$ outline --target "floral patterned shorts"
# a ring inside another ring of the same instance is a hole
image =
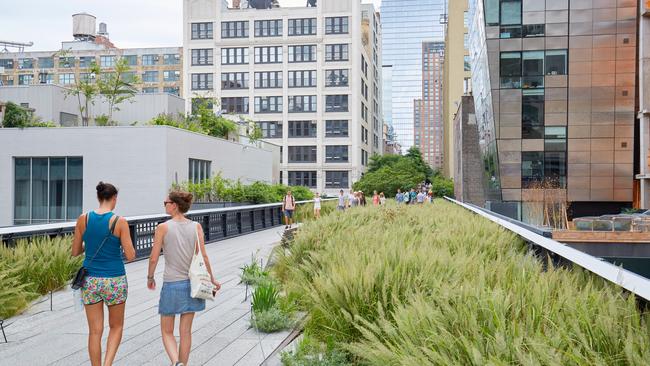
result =
[[[84,285],[81,289],[82,298],[85,305],[92,305],[103,301],[108,306],[121,304],[126,301],[128,292],[128,286],[126,276],[112,277],[86,277]]]

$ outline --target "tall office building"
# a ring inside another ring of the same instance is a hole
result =
[[[383,57],[383,64],[391,67],[391,85],[384,84],[384,89],[390,88],[392,92],[392,115],[390,119],[399,143],[405,150],[414,145],[414,100],[422,97],[422,41],[443,41],[443,26],[440,22],[440,17],[444,12],[444,4],[447,0],[383,0],[381,6],[382,17]]]
[[[525,220],[531,218],[537,187],[555,188],[557,193],[565,195],[574,215],[596,214],[604,212],[616,212],[633,201],[634,132],[636,87],[635,77],[637,26],[637,2],[632,0],[608,1],[579,1],[557,0],[538,1],[514,0],[471,0],[470,48],[472,57],[472,85],[482,154],[485,165],[484,180],[487,199]]]
[[[640,9],[639,32],[639,61],[638,68],[639,72],[638,79],[639,101],[638,117],[639,121],[639,168],[637,172],[637,177],[639,181],[639,195],[635,197],[635,207],[650,209],[650,90],[645,87],[650,87],[650,1],[642,1]]]
[[[445,20],[445,50],[443,96],[444,140],[444,155],[443,174],[448,177],[453,177],[456,170],[455,165],[456,148],[454,144],[457,140],[455,136],[454,120],[463,96],[471,93],[471,68],[469,59],[468,24],[468,0],[452,0],[448,2],[447,16]]]
[[[425,161],[434,169],[441,170],[445,159],[444,154],[443,131],[443,65],[445,57],[444,52],[444,42],[422,42],[422,90],[421,99],[416,100],[414,104],[414,146],[419,148]]]
[[[119,58],[125,58],[131,69],[124,77],[128,78],[138,76],[141,82],[136,85],[138,91],[144,93],[169,93],[181,96],[182,84],[182,49],[178,47],[120,49],[109,40],[106,24],[100,23],[96,30],[94,15],[82,13],[73,15],[73,41],[63,41],[60,50],[45,51],[0,53],[0,86],[43,84],[53,84],[63,86],[71,86],[77,80],[89,77],[89,68],[93,62],[100,66],[102,74],[113,72],[115,64]]]
[[[187,60],[184,71],[188,81],[185,92],[193,102],[202,98],[217,99],[220,110],[253,120],[261,127],[264,139],[282,146],[281,180],[286,184],[306,186],[317,191],[335,194],[340,189],[348,189],[363,173],[371,155],[383,153],[383,133],[381,103],[381,32],[379,15],[369,3],[362,5],[360,0],[307,2],[312,6],[283,8],[248,2],[258,8],[244,8],[215,0],[184,0],[184,49]]]

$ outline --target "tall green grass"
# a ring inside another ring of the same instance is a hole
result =
[[[579,268],[550,268],[545,272],[541,261],[528,253],[520,238],[492,223],[447,202],[435,201],[432,205],[359,208],[307,223],[298,231],[290,248],[277,258],[274,272],[291,295],[297,297],[299,306],[310,314],[304,328],[309,337],[346,351],[352,363],[376,365],[498,365],[515,364],[538,365],[647,365],[650,359],[650,329],[646,316],[639,312],[632,297],[626,297],[621,289]]]
[[[83,261],[83,257],[72,258],[70,253],[72,237],[57,237],[53,239],[46,237],[41,237],[30,240],[19,240],[14,247],[0,246],[0,317],[6,318],[21,312],[35,299],[40,295],[59,289],[67,283],[78,269]]]

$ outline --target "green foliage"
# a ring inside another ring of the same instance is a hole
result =
[[[220,201],[233,202],[247,202],[256,204],[281,202],[287,191],[291,190],[296,200],[297,201],[313,199],[314,195],[310,190],[305,187],[289,187],[279,184],[270,184],[262,182],[255,182],[249,185],[245,185],[239,181],[235,181],[225,178],[219,173],[209,179],[197,184],[187,182],[171,187],[185,190],[193,194],[197,202],[216,202]]]
[[[12,102],[8,102],[5,107],[5,113],[3,121],[3,127],[8,128],[22,128],[27,127],[31,119],[28,111],[20,106]]]
[[[297,206],[294,213],[294,220],[297,222],[304,222],[311,221],[315,219],[314,212],[313,203],[308,203],[306,204],[302,204]],[[338,202],[335,200],[331,200],[327,201],[321,201],[321,217],[329,214],[336,211],[336,207]]]
[[[95,124],[98,126],[108,126],[115,125],[115,123],[110,121],[109,120],[109,116],[101,114],[103,115],[96,116],[94,119],[95,119]]]
[[[83,77],[75,78],[74,84],[68,86],[65,97],[71,96],[76,98],[77,100],[79,112],[82,120],[82,126],[88,126],[90,118],[90,106],[95,104],[95,100],[100,92],[99,85],[94,81],[100,78],[101,71],[99,65],[93,61],[87,73],[88,77]],[[58,55],[65,57],[70,53],[65,50],[61,50]]]
[[[127,77],[128,73],[131,69],[125,58],[119,58],[116,62],[112,72],[101,73],[96,80],[97,88],[98,92],[105,98],[108,103],[109,107],[108,121],[113,122],[112,116],[114,111],[119,111],[119,105],[125,102],[132,100],[137,92],[135,85],[140,81],[137,76]]]
[[[578,267],[548,267],[529,253],[519,237],[480,217],[442,200],[436,200],[433,204],[413,207],[389,204],[381,210],[369,207],[326,216],[320,220],[304,223],[290,247],[275,260],[274,274],[281,280],[286,291],[308,315],[304,332],[321,345],[330,343],[337,349],[350,353],[353,365],[503,365],[526,364],[549,365],[645,365],[650,357],[650,327],[646,315],[638,310],[633,297],[624,295],[619,287]]]
[[[174,127],[191,131],[193,132],[205,134],[201,126],[197,122],[190,118],[187,118],[181,114],[175,116],[171,114],[166,114],[162,113],[164,114],[160,114],[149,121],[149,125],[166,126]]]
[[[452,180],[444,177],[439,174],[437,174],[432,177],[431,182],[432,186],[431,190],[433,191],[434,197],[454,197],[454,184]]]
[[[251,325],[258,330],[265,333],[271,333],[292,327],[293,323],[289,316],[276,307],[273,307],[267,310],[253,312],[253,317],[251,321]]]
[[[237,131],[237,125],[232,121],[221,116],[216,116],[214,113],[209,100],[204,100],[197,104],[197,109],[193,116],[189,117],[192,120],[199,125],[206,135],[227,139],[229,133]]]
[[[315,341],[306,335],[298,344],[297,349],[293,352],[282,352],[281,357],[282,364],[285,366],[339,366],[350,365],[350,362],[346,353],[338,349],[326,346],[317,341]]]
[[[29,303],[39,295],[59,289],[68,282],[81,265],[83,257],[72,258],[70,254],[71,242],[71,237],[57,237],[53,239],[45,237],[31,239],[33,241],[21,240],[12,248],[0,247],[0,317],[9,317],[25,309]]]
[[[278,301],[279,293],[277,286],[271,281],[267,281],[259,284],[255,289],[252,295],[252,305],[253,311],[258,312],[265,311],[270,309],[274,307]]]
[[[242,267],[241,282],[250,286],[257,286],[260,284],[265,283],[269,281],[269,273],[263,270],[254,258],[250,264],[247,264]]]

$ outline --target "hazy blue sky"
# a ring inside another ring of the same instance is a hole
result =
[[[121,48],[140,47],[181,46],[182,40],[182,0],[21,0],[12,2],[11,6],[3,6],[0,15],[0,39],[23,42],[34,41],[34,46],[27,49],[33,51],[58,50],[61,46],[61,40],[72,40],[72,14],[82,12],[90,13],[97,17],[97,23],[102,22],[107,23],[111,41]],[[307,0],[280,0],[281,6],[304,6]],[[372,2],[378,7],[382,0],[363,0],[363,2]],[[351,1],[349,0],[320,0],[324,1]]]

